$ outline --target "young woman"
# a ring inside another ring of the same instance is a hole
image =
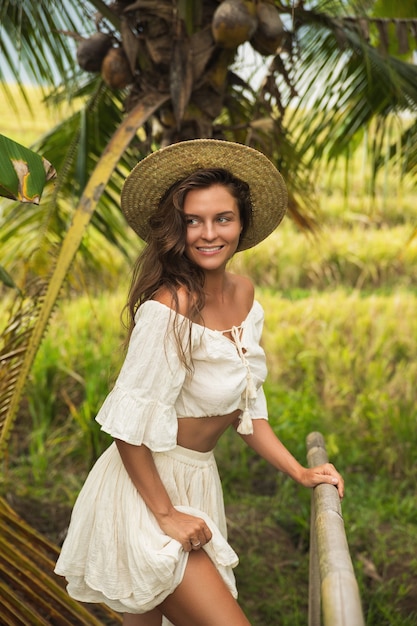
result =
[[[130,334],[127,356],[115,385],[96,417],[103,430],[115,439],[93,467],[76,502],[56,571],[67,578],[69,595],[84,602],[103,602],[124,614],[124,626],[246,626],[250,624],[236,601],[237,594],[233,570],[239,560],[228,542],[221,486],[213,454],[217,441],[227,428],[234,427],[247,444],[278,469],[308,488],[321,483],[334,484],[343,498],[343,479],[330,463],[310,470],[301,466],[274,434],[267,420],[267,408],[262,386],[266,376],[265,355],[260,345],[264,311],[254,297],[254,287],[247,278],[230,273],[225,267],[235,252],[256,245],[275,229],[286,212],[287,192],[281,175],[264,155],[246,146],[217,140],[193,140],[166,147],[142,160],[128,176],[121,195],[121,207],[130,225],[147,243],[135,267],[129,298]]]

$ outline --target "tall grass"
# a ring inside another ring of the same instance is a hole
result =
[[[417,376],[417,295],[405,290],[398,290],[390,295],[364,295],[358,291],[337,290],[291,299],[271,290],[259,289],[257,295],[265,310],[265,324],[263,342],[268,358],[269,375],[267,385],[273,423],[304,454],[304,437],[310,429],[327,430],[329,451],[333,455],[343,452],[344,462],[355,463],[361,458],[361,466],[371,472],[381,460],[388,471],[403,475],[413,470],[417,446],[415,383]],[[31,417],[33,446],[44,436],[50,436],[52,425],[74,427],[89,450],[88,459],[94,458],[101,446],[94,433],[94,416],[113,382],[123,358],[122,346],[124,334],[120,316],[125,294],[121,291],[92,298],[81,298],[61,304],[54,316],[48,334],[41,347],[32,370],[27,389],[27,418]],[[349,440],[359,438],[362,446],[350,447]]]
[[[414,226],[410,224],[369,229],[357,224],[351,224],[351,228],[325,227],[313,238],[296,231],[291,223],[287,222],[266,240],[252,250],[248,250],[235,257],[232,267],[237,271],[247,273],[257,285],[281,291],[334,289],[341,286],[354,289],[390,289],[402,286],[413,289],[417,284],[417,238],[413,238]]]
[[[25,146],[29,146],[43,134],[48,131],[60,121],[64,116],[69,115],[74,109],[74,105],[70,107],[69,103],[63,103],[57,106],[56,101],[53,106],[47,107],[43,99],[42,90],[36,86],[26,85],[27,103],[22,97],[17,85],[9,83],[8,88],[11,96],[11,100],[2,95],[0,102],[0,133]]]

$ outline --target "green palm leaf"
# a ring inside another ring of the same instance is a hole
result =
[[[0,195],[10,199],[18,200],[18,202],[39,204],[42,193],[46,182],[50,180],[56,176],[56,171],[49,161],[25,147],[0,134]]]
[[[0,265],[0,281],[7,287],[15,289],[21,294],[20,290],[11,276],[4,267]]]
[[[51,1],[47,2],[25,2],[23,8],[22,3],[11,0],[3,0],[0,4],[0,22],[2,35],[0,39],[0,55],[2,59],[0,66],[0,83],[6,84],[6,76],[12,76],[21,89],[22,94],[26,97],[25,82],[36,84],[46,87],[53,83],[55,79],[70,84],[71,80],[71,73],[69,69],[73,65],[74,53],[74,47],[68,37],[63,34],[63,30],[77,31],[78,26],[86,15],[84,3],[78,2],[64,3]],[[26,79],[22,79],[22,68],[24,68]],[[32,107],[27,97],[27,103]]]
[[[76,91],[74,97],[83,99],[82,107],[64,120],[54,129],[38,140],[35,145],[36,151],[48,154],[60,174],[52,188],[47,188],[42,199],[42,205],[22,214],[19,204],[6,203],[2,209],[0,236],[0,245],[2,249],[2,263],[14,274],[19,275],[19,259],[31,259],[31,266],[37,273],[37,267],[46,267],[51,246],[59,245],[72,218],[74,204],[78,203],[88,180],[100,157],[123,118],[120,102],[100,81],[94,80],[88,85],[93,91],[86,97],[83,87]],[[122,179],[127,171],[137,162],[142,152],[135,136],[131,145],[121,157],[100,200],[100,211],[92,213],[91,228],[100,235],[94,238],[96,248],[92,246],[88,256],[82,255],[91,266],[95,250],[99,251],[106,241],[117,247],[122,253],[127,254],[126,243],[126,226],[118,207],[118,198]],[[50,98],[59,103],[62,94],[57,92]],[[82,248],[84,254],[88,251]]]

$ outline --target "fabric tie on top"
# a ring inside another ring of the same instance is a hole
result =
[[[240,418],[240,420],[237,431],[240,434],[246,435],[253,434],[253,425],[249,410],[249,404],[250,400],[255,400],[257,397],[257,391],[253,379],[249,364],[245,356],[245,350],[242,344],[241,337],[241,332],[242,326],[232,326],[232,328],[227,330],[222,331],[222,334],[230,333],[232,337],[241,360],[246,369],[246,380],[247,382],[245,390],[245,407]]]

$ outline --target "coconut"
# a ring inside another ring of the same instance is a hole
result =
[[[118,47],[119,48],[111,48],[107,53],[103,61],[101,68],[102,79],[113,89],[121,89],[133,82],[133,76],[129,66],[129,63],[126,55],[122,48]]]
[[[247,0],[224,0],[217,8],[213,16],[212,23],[212,29],[214,40],[219,46],[230,49],[234,49],[246,41],[250,40],[257,27],[256,8],[254,2]]]
[[[258,21],[258,26],[251,40],[251,44],[256,51],[263,55],[270,55],[275,53],[277,49],[282,43],[284,39],[285,33],[284,27],[278,11],[274,5],[266,2],[260,2],[257,6],[256,12]]]
[[[99,72],[101,69],[102,62],[108,51],[112,45],[112,37],[104,33],[98,32],[90,37],[82,40],[77,49],[76,56],[79,66],[84,70],[90,72]]]

